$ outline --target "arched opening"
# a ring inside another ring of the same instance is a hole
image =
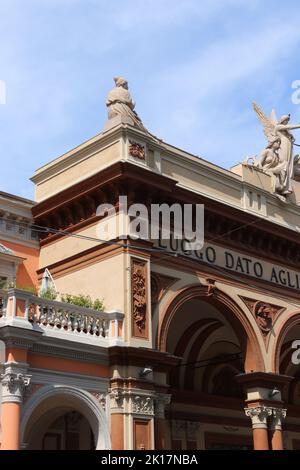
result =
[[[277,341],[275,350],[274,361],[275,371],[281,374],[293,377],[294,378],[290,383],[286,385],[282,392],[282,398],[286,404],[300,406],[300,378],[299,365],[300,354],[298,354],[298,361],[295,363],[295,355],[297,352],[293,345],[294,342],[300,340],[300,314],[297,314],[289,318],[289,319],[282,328]]]
[[[23,448],[36,450],[43,449],[79,450],[110,449],[110,438],[107,420],[102,407],[95,397],[88,392],[70,386],[52,385],[39,388],[30,398],[25,404],[22,415],[21,428],[21,445]]]
[[[30,434],[27,449],[34,450],[95,450],[95,439],[90,425],[87,419],[82,414],[75,410],[67,408],[51,410],[37,422],[35,427]]]
[[[244,372],[246,336],[241,329],[237,331],[230,321],[226,318],[221,310],[206,300],[196,298],[187,301],[180,306],[174,315],[168,331],[167,344],[167,351],[182,358],[181,363],[170,373],[170,383],[173,388],[178,390],[193,391],[204,394],[235,397],[243,399],[242,391],[234,376],[238,374]],[[226,387],[223,386],[226,378]]]
[[[182,358],[180,363],[169,372],[172,400],[167,414],[170,424],[172,448],[218,448],[239,449],[252,448],[252,431],[244,412],[245,398],[242,388],[236,379],[236,375],[253,370],[264,370],[261,351],[256,336],[248,319],[235,303],[224,294],[216,291],[211,295],[207,295],[207,290],[197,287],[182,292],[172,301],[165,313],[158,336],[158,343],[161,349]],[[200,424],[201,432],[197,431]],[[238,436],[233,433],[238,432]]]

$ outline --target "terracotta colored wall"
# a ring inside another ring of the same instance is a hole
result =
[[[82,374],[101,377],[109,377],[109,371],[107,366],[99,364],[83,362],[75,360],[74,361],[69,359],[49,357],[36,354],[28,354],[28,362],[31,367],[54,370],[57,370]]]
[[[14,243],[4,240],[0,239],[0,243],[13,250],[17,256],[21,257],[26,258],[22,264],[18,267],[17,274],[17,287],[27,287],[38,286],[38,281],[36,272],[38,268],[39,256],[39,249],[24,246],[20,244]]]
[[[112,414],[111,417],[111,429],[112,449],[115,450],[123,450],[124,448],[124,416],[121,414]]]

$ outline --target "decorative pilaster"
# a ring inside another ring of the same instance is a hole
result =
[[[156,394],[155,401],[155,449],[167,449],[171,447],[170,436],[170,431],[167,420],[165,418],[165,410],[166,406],[170,404],[171,399],[171,395],[167,394],[160,393]]]
[[[110,405],[111,419],[112,441],[113,449],[120,449],[124,448],[125,442],[125,427],[132,436],[127,442],[126,446],[130,449],[136,449],[143,445],[145,449],[154,449],[152,436],[153,434],[154,409],[155,405],[155,393],[151,391],[135,388],[131,388],[113,387],[110,392]]]
[[[148,261],[135,258],[132,258],[131,263],[131,281],[132,303],[132,336],[144,339],[148,339],[149,333],[149,302],[148,285],[147,262]]]

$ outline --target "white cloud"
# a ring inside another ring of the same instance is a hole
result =
[[[100,130],[106,115],[104,101],[115,74],[124,74],[137,101],[137,109],[150,129],[170,143],[202,155],[221,164],[230,165],[243,154],[263,144],[263,137],[251,109],[250,103],[253,98],[262,99],[271,106],[285,97],[286,76],[283,71],[284,67],[290,70],[297,59],[299,40],[299,14],[285,4],[279,9],[270,8],[271,2],[254,1],[234,0],[127,0],[110,2],[100,0],[2,0],[0,4],[0,80],[6,80],[8,104],[0,108],[0,149],[5,161],[0,179],[4,189],[17,192],[16,187],[23,187],[24,181],[37,167]],[[10,186],[15,177],[22,184]],[[18,165],[18,175],[11,164]],[[253,92],[259,96],[249,96]]]

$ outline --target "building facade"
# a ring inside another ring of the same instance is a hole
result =
[[[102,133],[36,171],[32,179],[35,185],[35,203],[0,193],[0,274],[2,281],[15,281],[1,291],[0,336],[2,343],[1,449],[296,449],[300,447],[300,378],[298,366],[292,360],[294,341],[300,339],[300,208],[300,183],[293,180],[291,193],[285,203],[273,190],[273,176],[248,164],[241,164],[228,171],[155,138],[144,127],[132,107],[124,113],[122,100],[108,101],[109,119]],[[187,251],[182,241],[175,238],[155,240],[100,238],[98,228],[102,219],[97,210],[100,204],[108,204],[116,210],[110,214],[110,222],[121,217],[119,195],[128,197],[128,204],[205,204],[205,244],[199,251]],[[51,274],[51,284],[60,295],[56,299],[37,296],[33,289],[42,285],[46,272]],[[89,308],[66,301],[66,295],[103,300],[103,309]]]

